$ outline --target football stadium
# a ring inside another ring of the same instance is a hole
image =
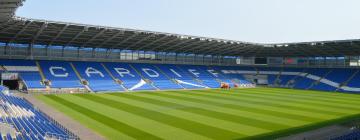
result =
[[[16,10],[24,5],[25,0],[0,0],[0,71],[1,75],[0,98],[0,139],[13,140],[91,140],[113,139],[118,140],[144,139],[217,140],[244,139],[267,140],[271,139],[288,140],[355,140],[360,139],[360,79],[360,39],[288,43],[265,44],[160,32],[65,22],[34,19],[15,15]]]

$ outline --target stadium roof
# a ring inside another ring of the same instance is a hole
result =
[[[0,22],[3,22],[8,20],[12,18],[13,17],[15,12],[18,7],[22,6],[22,4],[24,0],[0,0]]]
[[[356,56],[360,56],[360,39],[354,40],[323,41],[315,42],[286,43],[280,44],[263,44],[220,39],[177,34],[158,32],[120,28],[81,24],[43,20],[34,19],[19,17],[8,18],[14,15],[15,10],[22,5],[23,0],[0,0],[0,19],[7,19],[0,22],[0,42],[9,43],[34,44],[62,46],[68,46],[112,49],[133,50],[145,51],[168,52],[211,55],[234,56]]]

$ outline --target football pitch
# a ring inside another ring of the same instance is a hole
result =
[[[256,88],[252,89],[242,89],[222,90],[218,89],[206,90],[151,91],[141,92],[117,93],[95,94],[74,94],[40,95],[36,97],[67,115],[78,121],[85,126],[109,139],[182,139],[186,140],[219,139],[270,139],[308,130],[317,128],[331,124],[343,122],[359,117],[360,111],[360,96],[352,94],[330,93],[326,92],[271,88]]]

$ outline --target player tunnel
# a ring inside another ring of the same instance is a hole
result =
[[[0,76],[1,80],[0,78],[1,82],[1,85],[3,85],[9,88],[9,90],[18,90],[20,89],[20,85],[23,85],[20,83],[22,83],[18,75],[18,73],[1,73],[1,78]]]

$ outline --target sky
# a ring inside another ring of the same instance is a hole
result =
[[[16,14],[17,16],[40,19],[97,25],[126,28],[181,34],[216,38],[259,43],[280,43],[297,42],[354,39],[360,39],[360,0],[26,0],[23,6],[19,8]]]

